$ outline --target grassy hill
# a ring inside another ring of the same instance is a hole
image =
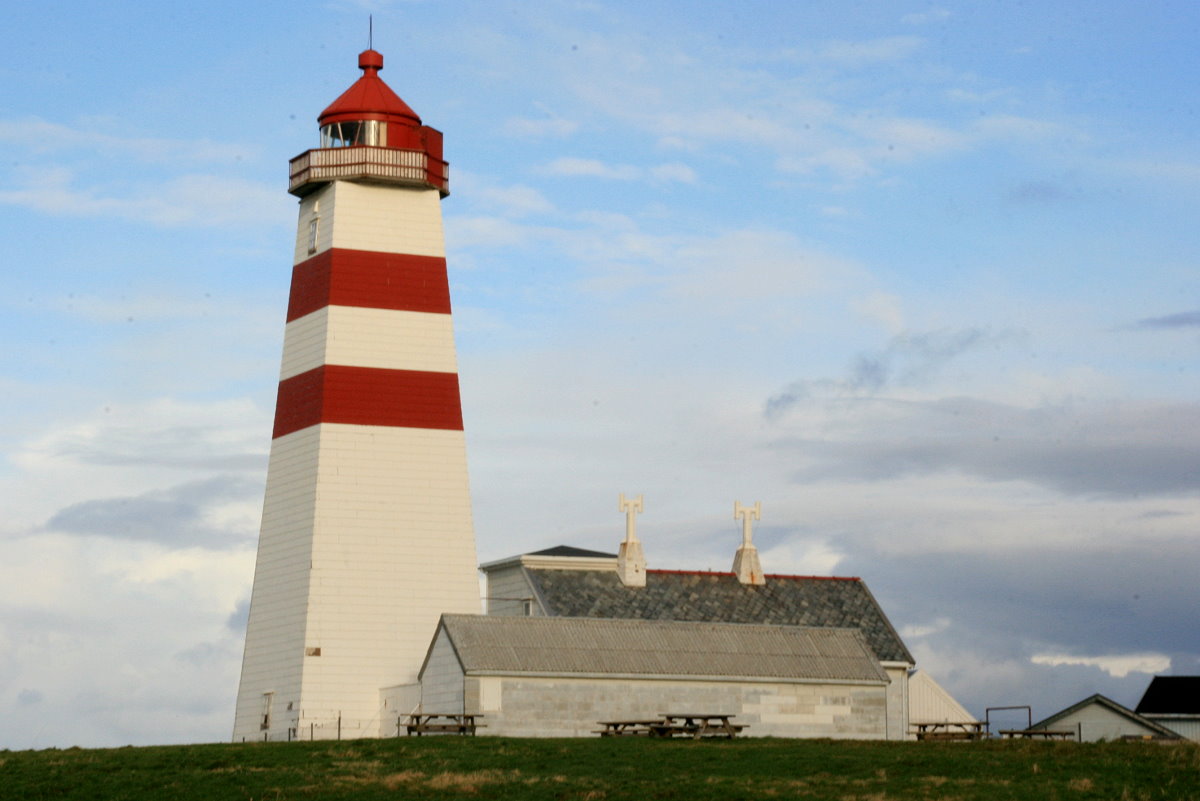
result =
[[[1038,799],[1105,799],[1200,799],[1200,746],[1126,742],[1091,744],[1024,742],[933,743],[744,739],[729,741],[664,741],[641,739],[522,740],[501,738],[430,737],[314,743],[218,744],[86,750],[0,751],[0,799],[218,800],[351,799],[582,799],[732,799],[791,798],[875,801],[902,799]]]

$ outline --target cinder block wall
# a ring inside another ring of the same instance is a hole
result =
[[[664,713],[685,712],[735,715],[734,722],[748,725],[745,735],[758,736],[884,739],[887,734],[887,687],[880,685],[856,685],[648,680],[642,679],[470,677],[465,680],[467,711],[483,713],[489,735],[540,737],[593,736],[598,721],[653,718]]]

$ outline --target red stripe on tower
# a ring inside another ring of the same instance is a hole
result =
[[[334,248],[323,252],[294,266],[287,320],[293,320],[330,305],[450,314],[451,310],[446,260],[438,257]]]
[[[334,423],[450,430],[463,430],[458,374],[326,365],[287,379],[279,383],[273,438],[277,438],[320,423]]]

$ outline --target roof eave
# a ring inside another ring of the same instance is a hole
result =
[[[885,679],[851,679],[831,677],[732,676],[724,675],[689,674],[610,673],[594,672],[500,670],[500,669],[474,668],[463,671],[467,677],[569,678],[578,679],[633,680],[662,681],[705,681],[729,683],[758,683],[815,684],[830,684],[864,686],[887,686],[890,682]]]
[[[617,571],[617,557],[544,556],[523,554],[481,564],[478,569],[486,572],[504,567],[522,566],[527,568],[561,570],[578,570]]]

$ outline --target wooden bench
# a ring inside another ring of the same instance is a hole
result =
[[[988,734],[984,723],[979,721],[947,722],[943,722],[914,724],[916,738],[920,741],[970,741],[987,738]]]
[[[413,713],[408,716],[408,720],[404,725],[408,736],[421,736],[425,734],[453,734],[474,736],[477,729],[486,725],[475,720],[483,715],[448,713]],[[400,724],[398,720],[397,727],[399,731]]]
[[[599,721],[598,725],[605,727],[593,732],[602,736],[650,736],[653,732],[652,727],[663,722],[660,718],[652,720]]]
[[[1063,740],[1074,739],[1076,732],[1067,730],[1032,729],[1020,730],[1010,730],[1000,730],[1001,737],[1009,739],[1054,739]]]

